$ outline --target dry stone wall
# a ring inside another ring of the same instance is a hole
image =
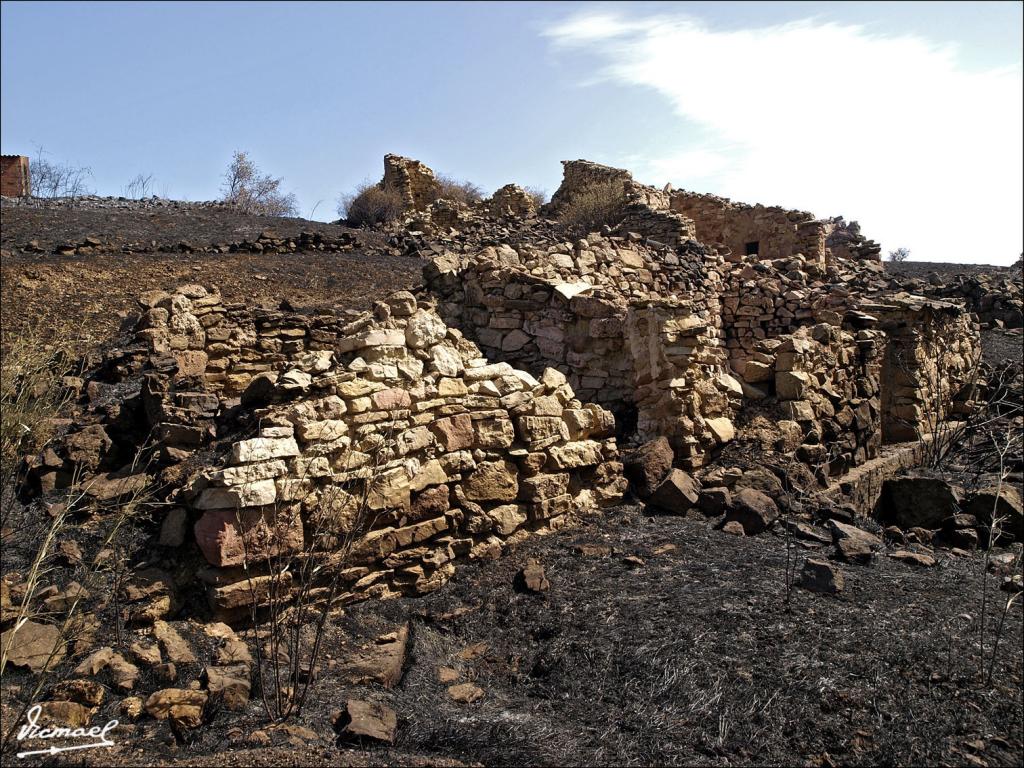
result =
[[[860,310],[877,319],[877,325],[887,333],[888,343],[884,361],[882,394],[883,430],[885,442],[914,441],[934,431],[940,422],[962,414],[973,396],[981,353],[978,324],[958,305],[938,300],[897,296],[860,304]]]
[[[714,270],[707,270],[703,249],[654,250],[629,237],[604,237],[595,233],[580,241],[551,246],[547,249],[490,247],[464,258],[451,254],[436,258],[424,269],[428,290],[439,297],[439,311],[449,323],[463,329],[493,359],[505,359],[534,372],[549,366],[563,371],[580,397],[614,408],[626,424],[635,412],[635,432],[640,439],[668,436],[681,462],[691,467],[700,466],[707,451],[731,439],[734,433],[730,418],[741,394],[740,384],[724,370],[725,354],[719,343],[719,309]]]
[[[734,202],[722,197],[679,190],[671,193],[670,209],[694,221],[696,239],[718,249],[723,255],[737,257],[756,254],[763,260],[785,259],[801,253],[806,259],[825,264],[825,223],[814,219],[811,213],[783,209],[777,206],[750,205]]]
[[[251,434],[219,448],[223,457],[183,486],[178,501],[199,512],[194,538],[212,567],[205,572],[212,607],[229,618],[252,601],[251,577],[269,557],[300,556],[311,549],[332,547],[358,533],[353,561],[345,563],[345,600],[435,589],[452,576],[455,560],[493,557],[530,534],[558,529],[585,512],[619,501],[625,490],[610,411],[578,399],[562,373],[548,368],[535,377],[504,362],[490,364],[480,350],[407,292],[394,295],[359,317],[315,316],[222,305],[218,292],[187,285],[175,293],[146,296],[137,336],[156,371],[146,374],[142,394],[148,418],[162,438],[166,459],[179,461],[217,439],[234,396],[250,416]],[[363,497],[373,520],[368,534],[354,527]]]
[[[551,365],[563,370],[580,395],[617,409],[621,433],[640,440],[668,436],[680,464],[693,469],[736,434],[732,419],[745,403],[769,399],[778,410],[784,440],[801,460],[832,476],[875,457],[883,441],[916,439],[937,401],[950,403],[968,374],[964,362],[978,349],[978,333],[963,310],[948,304],[938,315],[913,298],[886,295],[886,312],[877,318],[866,297],[881,290],[883,269],[857,227],[840,219],[822,221],[805,212],[740,204],[714,196],[655,189],[636,183],[628,172],[585,161],[564,162],[564,178],[547,211],[554,212],[595,183],[621,183],[628,202],[615,237],[597,235],[544,249],[492,247],[473,255],[439,257],[425,271],[428,289],[439,297],[442,316],[468,333],[493,359],[507,359],[532,370]],[[906,329],[921,325],[954,340],[949,355]],[[934,358],[950,378],[938,386],[926,360]],[[897,355],[917,372],[900,377],[891,372]],[[828,243],[844,245],[841,257],[833,256]],[[688,238],[694,235],[710,242],[707,247]]]
[[[554,214],[576,196],[597,184],[609,183],[622,186],[625,201],[621,214],[621,220],[615,228],[620,233],[636,233],[659,243],[675,246],[694,238],[695,233],[692,221],[669,209],[670,193],[636,182],[628,171],[618,169],[584,160],[563,161],[563,180],[546,209]]]
[[[401,197],[407,209],[414,211],[425,211],[438,197],[439,185],[432,170],[421,162],[389,153],[384,159],[384,176],[380,186],[384,189],[396,190]]]
[[[509,184],[498,189],[488,201],[488,210],[492,216],[505,216],[510,215],[524,218],[535,214],[537,206],[534,200],[527,192],[517,185]]]
[[[882,364],[887,342],[885,332],[865,329],[852,333],[830,324],[822,323],[778,337],[759,341],[747,365],[746,382],[776,399],[780,417],[779,427],[786,452],[793,451],[799,460],[819,470],[822,476],[837,476],[877,456],[882,443],[881,418],[882,407],[880,399]]]

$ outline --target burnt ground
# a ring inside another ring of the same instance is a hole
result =
[[[247,214],[225,207],[208,207],[192,206],[186,203],[179,207],[161,207],[137,210],[129,209],[64,206],[5,206],[2,211],[2,247],[13,250],[21,249],[34,239],[48,252],[65,242],[77,243],[87,236],[97,237],[105,242],[145,245],[175,245],[184,241],[196,246],[244,240],[255,240],[263,230],[272,230],[283,237],[293,237],[304,231],[333,235],[340,235],[351,230],[343,226],[298,218],[259,216]]]
[[[349,253],[221,254],[179,254],[157,253],[68,256],[15,254],[2,263],[3,327],[7,330],[27,324],[36,324],[44,337],[63,334],[72,339],[84,334],[97,342],[112,336],[130,313],[139,313],[138,295],[147,290],[170,289],[188,282],[218,286],[226,301],[277,306],[285,298],[297,307],[330,304],[364,310],[383,295],[418,284],[422,265],[414,259],[375,254],[371,256],[354,251]]]
[[[521,765],[654,765],[812,764],[1019,765],[1024,755],[1022,727],[1023,617],[1019,600],[1008,613],[991,684],[978,683],[978,620],[982,591],[983,557],[937,551],[938,566],[921,570],[879,554],[870,566],[842,565],[847,588],[837,597],[794,588],[786,605],[786,540],[781,534],[739,538],[714,529],[703,517],[654,517],[628,504],[589,519],[581,528],[530,540],[499,561],[461,567],[449,584],[430,596],[364,603],[350,608],[328,627],[323,669],[298,724],[311,730],[291,743],[253,747],[248,734],[266,726],[256,692],[245,713],[219,712],[190,745],[175,745],[166,724],[145,720],[120,732],[118,746],[88,759],[125,765],[393,765],[426,764]],[[343,657],[342,638],[373,638],[407,622],[413,627],[405,675],[395,688],[345,685],[328,660]],[[329,715],[351,697],[383,702],[398,712],[399,728],[394,747],[340,744],[332,732]],[[436,677],[442,664],[484,689],[484,699],[474,704],[456,704]],[[515,574],[532,557],[543,564],[552,587],[543,594],[519,593],[513,586]],[[987,579],[990,612],[1008,596]],[[796,546],[794,562],[828,554]],[[115,717],[112,703],[92,721]]]
[[[335,235],[355,232],[345,227],[297,219],[248,216],[220,208],[142,211],[4,207],[1,237],[4,259],[0,267],[3,332],[34,326],[42,338],[82,339],[83,347],[111,337],[130,313],[138,312],[137,296],[146,290],[169,289],[190,281],[218,286],[227,301],[275,305],[285,298],[297,307],[329,304],[363,310],[391,291],[410,288],[420,280],[421,264],[417,260],[355,250],[347,252],[249,253],[187,253],[160,251],[186,241],[198,248],[216,244],[256,239],[262,231],[270,229],[284,238],[306,231]],[[64,256],[50,253],[59,243],[79,243],[88,235],[116,245],[140,244],[150,252],[116,253]],[[23,248],[35,238],[46,253],[32,253]],[[360,239],[372,239],[372,235],[360,234]]]
[[[994,328],[981,330],[982,348],[982,355],[985,362],[993,366],[997,366],[1007,363],[1015,363],[1019,365],[1024,361],[1024,336],[1019,329],[1013,330],[1006,330]]]

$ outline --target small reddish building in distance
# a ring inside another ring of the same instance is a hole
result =
[[[29,170],[29,158],[25,156],[11,155],[1,155],[0,160],[0,196],[17,197],[27,196],[31,194],[31,190]]]

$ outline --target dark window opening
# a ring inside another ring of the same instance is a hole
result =
[[[745,246],[745,255],[757,255],[759,252],[759,241],[753,241],[751,242],[747,242]]]

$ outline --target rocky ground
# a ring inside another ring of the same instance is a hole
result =
[[[845,588],[835,596],[787,586],[786,536],[735,537],[716,530],[699,514],[688,517],[652,516],[635,506],[623,506],[593,518],[579,530],[532,540],[502,560],[461,569],[449,585],[431,596],[356,605],[328,626],[324,665],[303,715],[287,729],[267,729],[256,690],[245,711],[217,713],[191,744],[177,744],[165,721],[142,721],[118,732],[119,747],[103,752],[102,761],[124,765],[387,764],[491,765],[810,764],[936,764],[1019,765],[1022,755],[1022,622],[1019,602],[1008,614],[990,684],[979,683],[978,615],[984,587],[993,604],[1006,600],[996,575],[985,575],[983,556],[939,553],[934,567],[920,567],[891,557],[894,545],[879,551],[871,565],[842,565]],[[334,733],[331,716],[351,698],[384,704],[398,715],[394,746],[356,745]],[[344,668],[345,650],[406,626],[410,634],[399,663],[381,652],[373,666],[381,682],[358,685]],[[517,588],[517,573],[532,559],[541,565],[550,587],[540,593]],[[790,570],[828,550],[821,542],[790,539]],[[178,664],[179,686],[199,672],[200,663]],[[93,718],[97,722],[119,716],[113,703]]]
[[[185,647],[149,629],[119,629],[103,583],[89,584],[103,641],[122,648],[138,676],[126,689],[123,668],[81,672],[66,664],[43,692],[51,698],[58,678],[96,680],[107,693],[95,707],[91,723],[121,718],[115,747],[45,759],[46,764],[196,765],[781,764],[930,764],[1019,765],[1024,759],[1024,617],[1020,598],[1008,606],[1003,624],[981,631],[980,612],[997,617],[1013,593],[999,588],[1021,570],[1020,545],[998,549],[987,565],[984,553],[898,542],[876,525],[863,563],[833,561],[836,528],[805,524],[750,537],[732,535],[694,509],[687,517],[656,514],[627,503],[589,518],[580,529],[531,539],[500,560],[460,568],[450,583],[427,597],[374,601],[350,607],[327,624],[323,656],[303,714],[283,727],[270,727],[260,702],[270,687],[253,673],[251,695],[233,711],[222,701],[204,710],[202,727],[175,732],[167,719],[128,716],[124,702],[137,695],[139,709],[163,688],[198,691],[205,668],[221,668],[234,639],[210,635],[210,626],[183,620],[170,622]],[[416,234],[393,239],[315,222],[247,217],[217,206],[91,205],[75,208],[4,206],[2,234],[2,326],[4,340],[34,324],[43,340],[81,339],[80,350],[114,337],[143,291],[195,282],[218,285],[226,301],[302,307],[327,303],[363,309],[385,293],[418,284],[422,262],[408,254],[430,245]],[[977,304],[1014,276],[1003,269],[910,263],[888,266],[887,275],[919,287],[969,283]],[[1009,305],[982,333],[987,359],[1020,361],[1020,336]],[[189,569],[144,543],[160,534],[153,521],[141,521],[137,540],[125,542],[138,568]],[[37,679],[27,670],[7,669],[0,698],[4,733]],[[65,603],[83,568],[68,551],[42,592],[55,610]],[[83,548],[98,545],[110,517],[81,526]],[[808,558],[826,560],[813,583],[825,593],[799,585]],[[8,550],[3,571],[29,566]],[[261,644],[242,629],[238,635],[250,651]],[[363,732],[336,716],[347,707]],[[183,602],[203,602],[199,592],[175,596]],[[88,700],[88,685],[70,697]],[[394,743],[368,738],[383,731]]]

